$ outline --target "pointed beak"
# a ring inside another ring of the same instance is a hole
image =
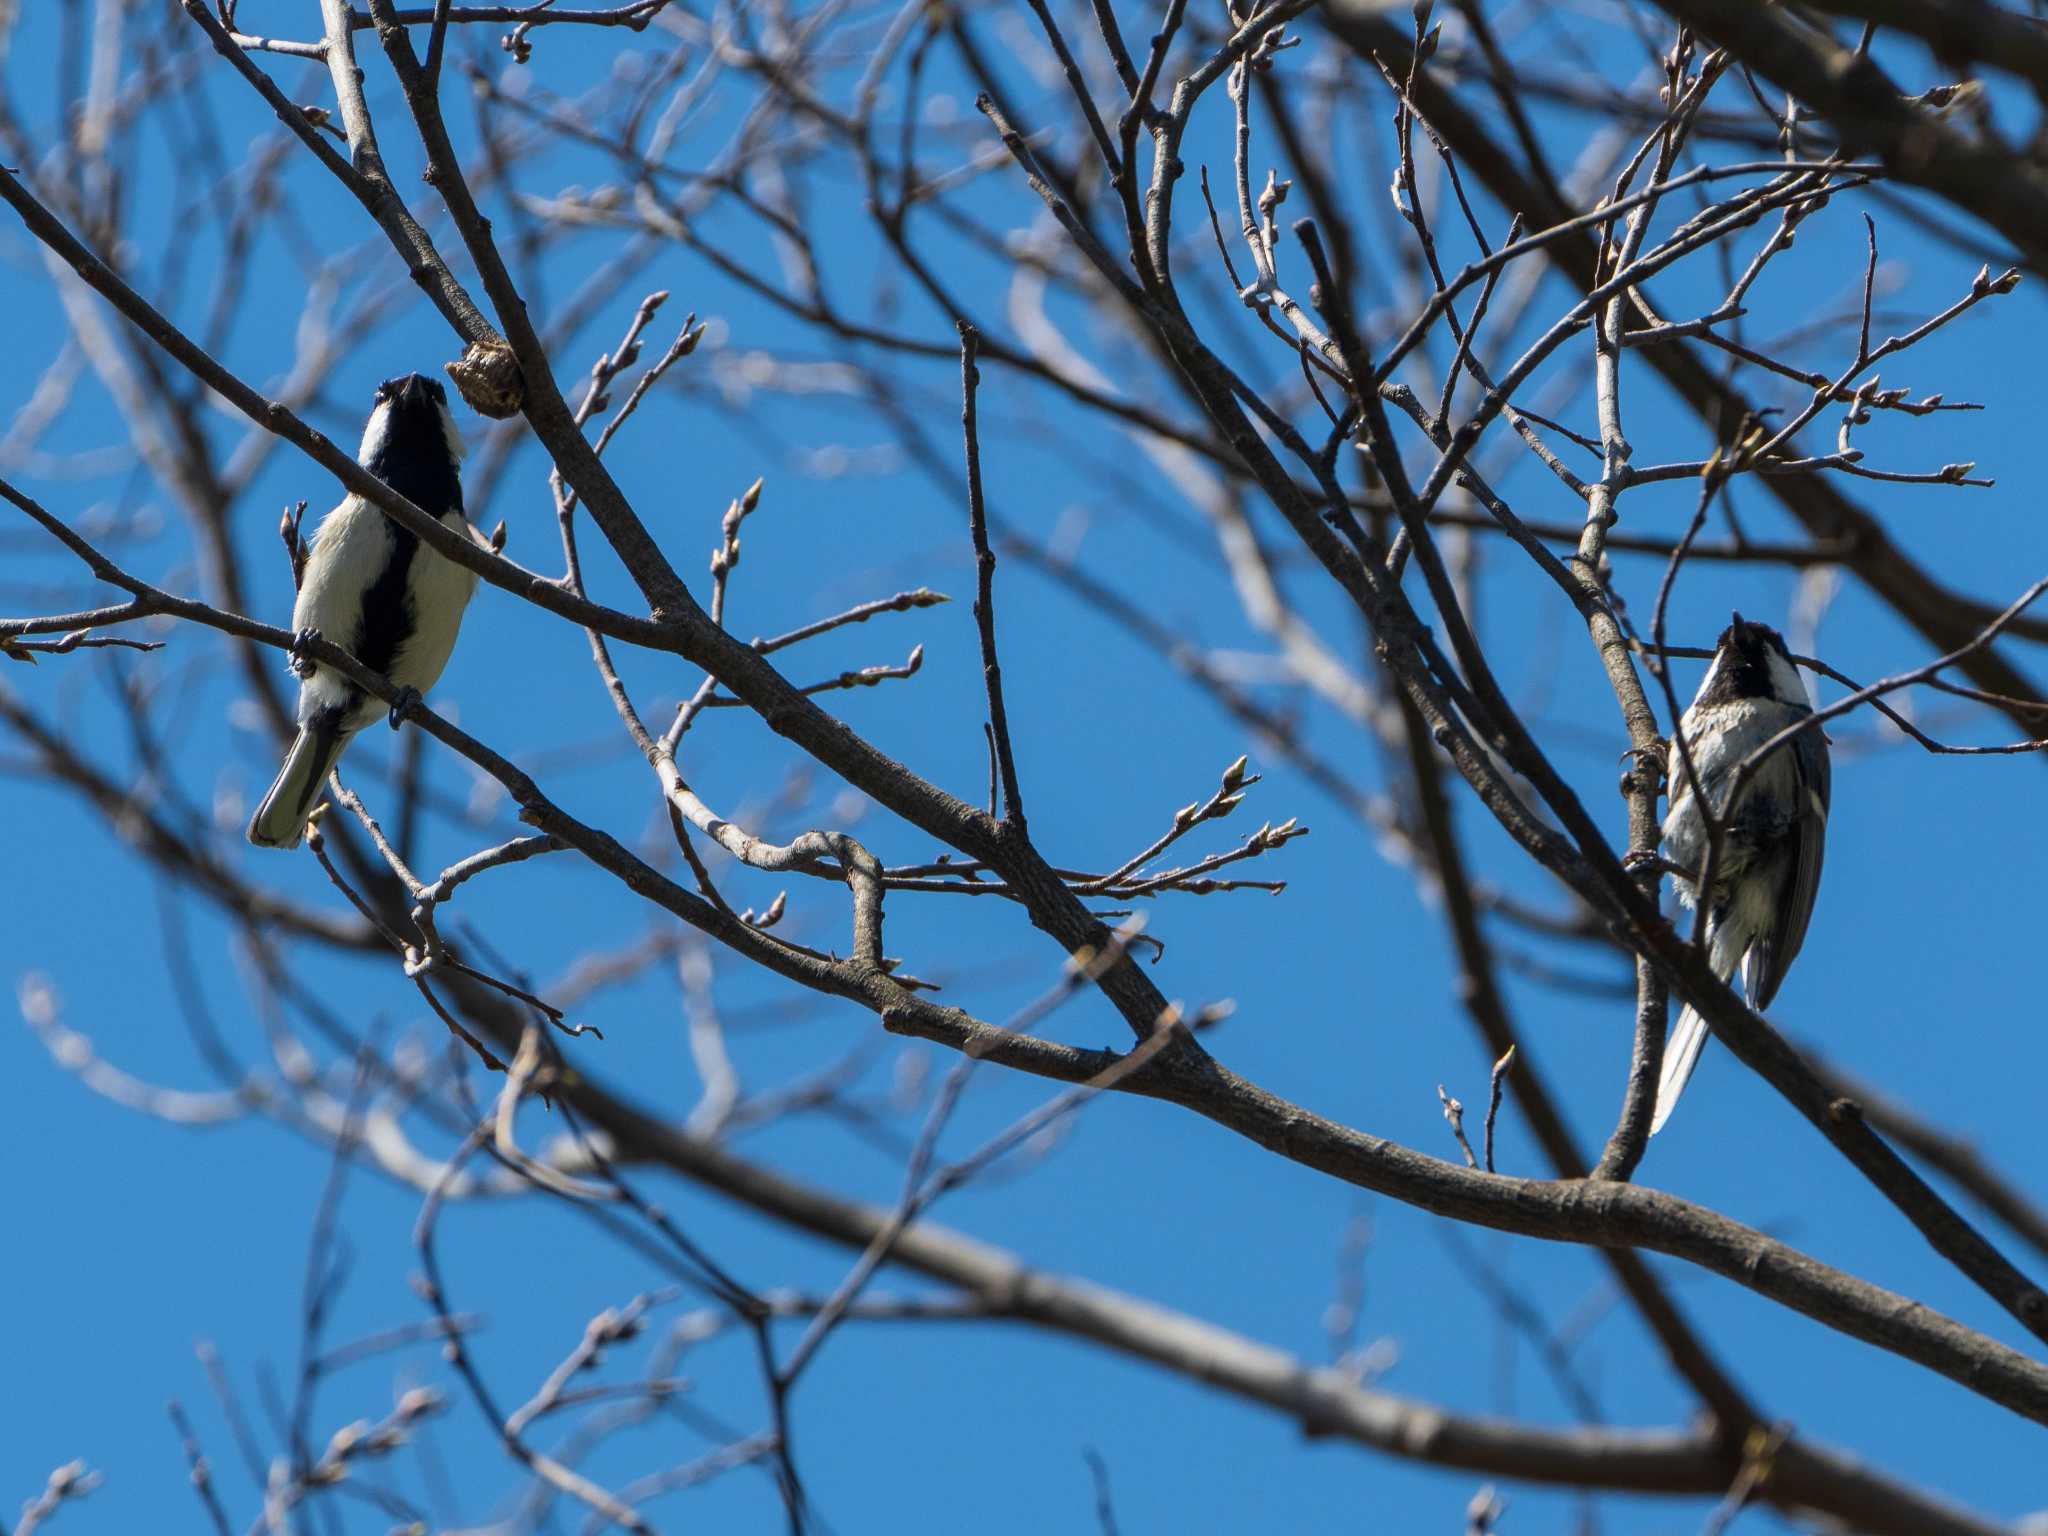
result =
[[[1738,611],[1731,614],[1733,626],[1741,627],[1745,622],[1741,614]]]
[[[408,406],[424,405],[429,399],[426,387],[426,381],[418,374],[408,375],[398,390],[397,399]]]

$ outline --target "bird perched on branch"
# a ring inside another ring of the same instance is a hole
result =
[[[1709,879],[1705,935],[1710,964],[1723,981],[1740,969],[1748,1004],[1759,1011],[1770,1003],[1805,938],[1819,883],[1830,798],[1830,764],[1826,740],[1818,726],[1803,730],[1753,765],[1738,785],[1738,769],[1756,748],[1813,713],[1810,698],[1778,631],[1737,614],[1717,642],[1716,655],[1680,727],[1667,761],[1670,807],[1662,828],[1666,858],[1655,861],[1672,872],[1682,903],[1698,908],[1700,879]],[[1688,1004],[1667,1039],[1651,1132],[1664,1126],[1694,1069],[1708,1034],[1705,1020]],[[1718,845],[1701,805],[1700,789],[1719,832]]]
[[[296,639],[292,666],[302,680],[297,710],[298,732],[276,779],[249,823],[247,838],[259,846],[295,848],[328,773],[353,736],[384,713],[384,705],[340,675],[300,650],[310,636],[324,637],[397,686],[402,697],[389,716],[395,729],[407,705],[437,681],[451,653],[463,614],[476,585],[476,575],[422,544],[417,535],[353,493],[322,520],[304,557],[292,620]],[[361,466],[464,538],[475,536],[464,514],[459,468],[464,449],[439,382],[414,374],[380,383],[358,456]]]

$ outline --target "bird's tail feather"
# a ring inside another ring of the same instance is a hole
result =
[[[333,728],[308,724],[301,727],[276,778],[252,818],[246,833],[249,841],[259,846],[293,848],[302,841],[307,813],[346,741],[347,735]]]
[[[1662,1129],[1694,1071],[1710,1032],[1704,1018],[1689,1004],[1683,1007],[1676,1024],[1667,1037],[1651,1126],[1652,1136]],[[1743,936],[1730,931],[1729,926],[1716,924],[1709,934],[1709,959],[1717,975],[1724,981],[1734,974],[1738,964],[1746,964],[1748,945]]]
[[[1660,1131],[1675,1108],[1677,1101],[1695,1068],[1708,1035],[1705,1019],[1688,1004],[1682,1009],[1678,1021],[1667,1037],[1651,1126],[1651,1135]]]

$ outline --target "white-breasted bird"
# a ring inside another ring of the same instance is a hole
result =
[[[295,634],[317,633],[413,696],[434,686],[449,658],[477,576],[431,549],[374,505],[351,493],[321,522],[307,552],[292,619]],[[357,458],[365,469],[463,537],[475,537],[464,513],[459,468],[464,449],[440,384],[417,373],[380,384]],[[277,776],[249,824],[247,838],[259,846],[295,848],[329,771],[354,735],[385,713],[385,706],[330,669],[297,654],[292,664],[302,680],[297,710],[298,733]]]
[[[1770,1004],[1805,937],[1818,889],[1830,801],[1830,763],[1826,740],[1818,726],[1802,731],[1758,763],[1732,804],[1727,802],[1737,768],[1760,745],[1812,713],[1812,702],[1778,631],[1736,615],[1717,641],[1716,655],[1680,727],[1707,803],[1723,829],[1704,928],[1710,964],[1724,981],[1740,970],[1748,1004],[1759,1011]],[[1682,903],[1694,908],[1711,837],[1677,740],[1672,741],[1667,765],[1670,805],[1662,828],[1664,848]],[[1698,1061],[1708,1033],[1704,1018],[1688,1004],[1667,1037],[1651,1133],[1665,1124]]]

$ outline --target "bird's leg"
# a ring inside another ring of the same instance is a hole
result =
[[[1674,861],[1652,850],[1634,850],[1625,854],[1622,861],[1624,867],[1631,875],[1651,869],[1660,874],[1667,874],[1695,886],[1699,883],[1698,873],[1689,867]]]
[[[1663,795],[1667,787],[1668,743],[1660,739],[1650,747],[1626,749],[1620,756],[1626,764],[1618,786],[1623,797],[1632,797],[1645,783],[1637,778],[1639,774],[1647,773],[1659,796]]]
[[[310,627],[299,630],[294,634],[288,653],[292,671],[302,679],[309,677],[318,665],[308,652],[311,646],[322,638],[319,629]]]
[[[390,707],[389,723],[395,732],[410,712],[423,701],[419,690],[410,686],[400,688]]]

